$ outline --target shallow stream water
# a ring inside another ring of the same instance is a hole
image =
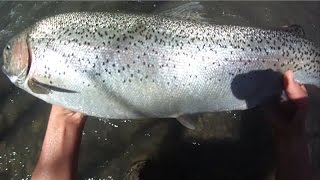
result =
[[[89,117],[84,130],[81,147],[78,173],[79,179],[123,179],[132,170],[136,167],[137,162],[145,162],[141,177],[141,179],[244,179],[272,179],[273,175],[274,159],[272,140],[272,132],[269,126],[262,120],[261,109],[256,109],[239,112],[224,112],[200,115],[194,131],[186,129],[173,119],[119,120],[108,120]],[[0,75],[0,179],[29,179],[39,154],[46,127],[50,105],[28,94],[12,85],[2,72]],[[320,2],[200,2],[204,7],[204,17],[212,23],[261,27],[266,28],[297,24],[304,28],[307,38],[320,45]],[[8,41],[15,34],[43,17],[66,12],[81,11],[99,11],[154,14],[176,7],[186,2],[142,2],[0,2],[0,52]],[[320,179],[320,117],[316,107],[320,106],[319,90],[314,90],[315,94],[312,98],[312,106],[307,122],[311,157],[316,178]]]

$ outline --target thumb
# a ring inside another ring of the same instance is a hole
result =
[[[307,98],[308,95],[307,94],[306,88],[302,85],[298,84],[294,79],[294,77],[293,72],[289,70],[290,71],[285,72],[284,75],[284,89],[286,92],[290,100],[294,101],[297,100],[301,100]]]

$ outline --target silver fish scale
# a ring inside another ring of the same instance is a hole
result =
[[[246,27],[209,25],[155,16],[147,16],[101,13],[71,13],[54,16],[41,21],[31,28],[28,39],[32,55],[32,63],[28,78],[34,78],[43,83],[77,92],[79,93],[69,93],[53,91],[47,95],[33,93],[25,84],[24,89],[48,102],[61,105],[91,115],[112,118],[169,117],[175,117],[181,114],[200,112],[207,112],[250,108],[261,102],[264,98],[277,92],[277,88],[267,86],[259,87],[261,79],[255,79],[255,74],[248,73],[254,70],[265,70],[269,69],[279,72],[283,72],[288,69],[295,70],[298,81],[319,85],[319,71],[320,51],[311,42],[285,31],[272,31]],[[250,94],[239,97],[232,88],[238,87]],[[237,76],[253,81],[241,81],[237,84]]]

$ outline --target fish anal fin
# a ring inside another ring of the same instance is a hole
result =
[[[183,126],[189,129],[193,130],[195,129],[195,125],[191,117],[192,116],[190,116],[186,114],[182,115],[181,115],[176,118]]]

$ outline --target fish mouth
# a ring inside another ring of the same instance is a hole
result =
[[[6,72],[5,68],[2,64],[1,69],[1,71],[6,75],[7,75]]]
[[[0,66],[3,71],[4,62],[3,64],[3,58],[0,58]],[[1,51],[0,50],[0,52],[1,52]]]
[[[0,66],[3,73],[4,71],[4,64],[2,59],[0,59]]]
[[[3,54],[0,58],[0,63],[1,71],[6,75],[7,75],[6,72],[7,67],[5,67],[4,58],[5,60],[4,53]],[[0,52],[3,52],[3,51],[2,48]]]
[[[1,68],[2,71],[5,75],[6,73],[6,69],[2,63]]]

